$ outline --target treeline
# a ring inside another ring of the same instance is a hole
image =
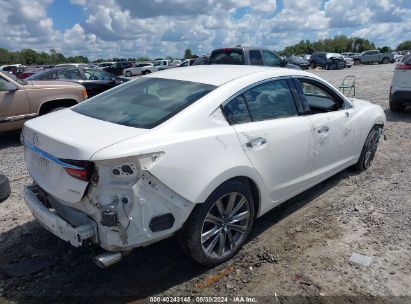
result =
[[[386,46],[376,48],[375,44],[367,39],[360,38],[356,37],[348,37],[344,35],[338,35],[333,38],[322,39],[314,42],[312,42],[309,40],[303,40],[296,44],[287,47],[283,50],[279,52],[282,55],[288,55],[311,54],[316,51],[321,51],[337,53],[350,52],[359,53],[365,51],[374,49],[378,49],[382,52],[389,52],[393,51],[390,47]],[[400,44],[399,44],[396,50],[398,51],[403,50],[407,50],[411,49],[411,41],[406,41]]]
[[[3,48],[0,48],[0,65],[10,64],[14,64],[19,63],[25,65],[31,65],[35,64],[42,65],[52,65],[64,63],[88,63],[89,61],[86,56],[74,56],[66,57],[61,53],[56,52],[54,49],[50,49],[50,53],[42,52],[37,52],[31,49],[23,49],[20,51],[9,51]]]

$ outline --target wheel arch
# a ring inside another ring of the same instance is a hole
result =
[[[258,217],[260,215],[262,202],[268,198],[265,192],[264,186],[263,185],[257,176],[249,174],[241,174],[237,175],[234,175],[230,177],[225,176],[224,178],[218,178],[211,182],[201,194],[200,194],[195,202],[197,204],[205,202],[208,197],[217,189],[224,184],[231,181],[237,181],[243,184],[249,188],[252,194],[254,203],[255,211],[255,217]]]
[[[44,101],[39,108],[39,115],[42,115],[47,113],[52,109],[58,107],[70,107],[75,105],[78,104],[78,101],[74,99],[66,98],[68,99],[55,99]]]

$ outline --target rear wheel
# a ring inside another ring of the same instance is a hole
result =
[[[144,71],[143,70],[142,75],[150,74],[152,72],[148,70]]]
[[[400,103],[393,102],[389,102],[389,106],[391,111],[394,112],[401,112],[405,110],[405,105],[404,105]]]
[[[391,62],[390,61],[388,58],[383,58],[382,62],[383,64],[387,64]]]
[[[313,62],[312,61],[310,65],[312,69],[315,69],[316,67],[315,63]]]
[[[361,63],[359,59],[355,59],[354,61],[354,65],[360,65]]]
[[[126,74],[127,77],[131,77],[132,75],[133,74],[129,71],[127,71]]]
[[[6,176],[2,174],[0,174],[0,202],[2,202],[6,200],[9,196],[11,192],[10,182]]]
[[[179,235],[181,243],[185,252],[189,254],[193,259],[202,264],[208,266],[213,266],[224,262],[231,258],[239,251],[249,235],[253,222],[255,209],[251,191],[246,185],[237,181],[229,181],[218,188],[213,192],[205,202],[196,206]]]
[[[362,150],[360,157],[358,161],[354,166],[359,171],[363,171],[368,169],[371,165],[377,150],[380,137],[381,129],[383,127],[375,125],[371,130],[368,135]]]

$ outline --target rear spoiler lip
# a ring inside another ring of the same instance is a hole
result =
[[[30,143],[24,140],[23,134],[22,136],[21,134],[20,140],[23,145],[39,155],[63,167],[63,168],[80,170],[84,170],[85,168],[77,166],[64,162],[58,158],[36,147]]]

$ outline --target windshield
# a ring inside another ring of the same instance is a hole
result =
[[[155,78],[140,78],[103,93],[71,109],[78,113],[101,120],[123,125],[140,128],[152,128],[162,123],[216,88],[215,86],[199,83],[167,79]]]

